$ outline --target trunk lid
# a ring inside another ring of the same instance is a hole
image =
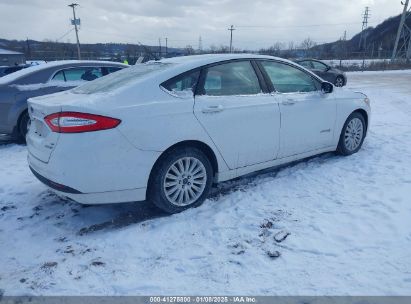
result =
[[[50,128],[46,123],[44,119],[47,115],[64,111],[83,112],[87,112],[97,114],[101,114],[100,108],[104,108],[105,103],[100,102],[105,99],[102,95],[93,96],[82,94],[74,94],[69,91],[67,91],[28,99],[28,111],[31,119],[31,123],[26,137],[27,145],[30,154],[39,160],[47,164],[62,133],[52,132]]]
[[[28,112],[30,116],[30,124],[26,138],[27,145],[29,153],[33,156],[41,161],[46,163],[49,161],[51,154],[54,149],[59,137],[60,133],[52,132],[44,120],[44,117],[52,113],[61,112],[61,106],[57,105],[43,104],[35,99],[28,99]]]

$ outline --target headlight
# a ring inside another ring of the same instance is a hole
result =
[[[367,97],[366,98],[365,96],[364,101],[368,106],[370,106],[370,99]]]

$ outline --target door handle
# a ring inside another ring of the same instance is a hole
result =
[[[202,112],[205,113],[213,113],[220,112],[224,110],[224,107],[221,105],[211,105],[213,106],[209,106],[202,109]]]

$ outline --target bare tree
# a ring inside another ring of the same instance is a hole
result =
[[[302,41],[301,46],[299,47],[305,51],[305,55],[306,57],[309,56],[311,49],[317,45],[310,37],[309,37]]]
[[[185,52],[187,55],[191,55],[195,53],[195,52],[194,48],[190,45],[187,45],[185,48]]]
[[[281,56],[282,54],[282,50],[284,47],[284,45],[280,42],[275,42],[274,44],[267,49],[260,49],[259,53],[274,56]]]

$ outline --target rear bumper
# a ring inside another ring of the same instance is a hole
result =
[[[77,202],[84,204],[100,204],[117,203],[121,203],[139,201],[144,201],[146,198],[146,188],[140,188],[127,190],[115,191],[111,191],[91,193],[83,193],[78,190],[51,180],[45,177],[32,168],[31,164],[29,167],[34,175],[44,184],[54,192],[60,196],[69,198]]]
[[[66,197],[71,199],[79,203],[83,204],[94,205],[103,204],[122,203],[144,201],[146,198],[146,188],[140,188],[136,189],[117,191],[113,191],[94,193],[69,193],[63,192],[53,189],[51,190],[61,197]]]
[[[43,176],[37,172],[30,166],[29,167],[30,169],[37,179],[50,188],[54,190],[56,190],[63,193],[78,194],[82,194],[81,192],[77,190],[72,188],[55,182]]]
[[[28,139],[28,163],[35,176],[43,183],[53,191],[62,196],[68,197],[78,202],[86,204],[99,204],[143,201],[146,197],[146,190],[151,169],[161,152],[143,151],[135,148],[129,143],[115,130],[109,130],[102,132],[95,132],[75,134],[60,136],[52,151],[47,162],[36,157],[32,152],[31,141]],[[29,133],[29,137],[34,135]]]

